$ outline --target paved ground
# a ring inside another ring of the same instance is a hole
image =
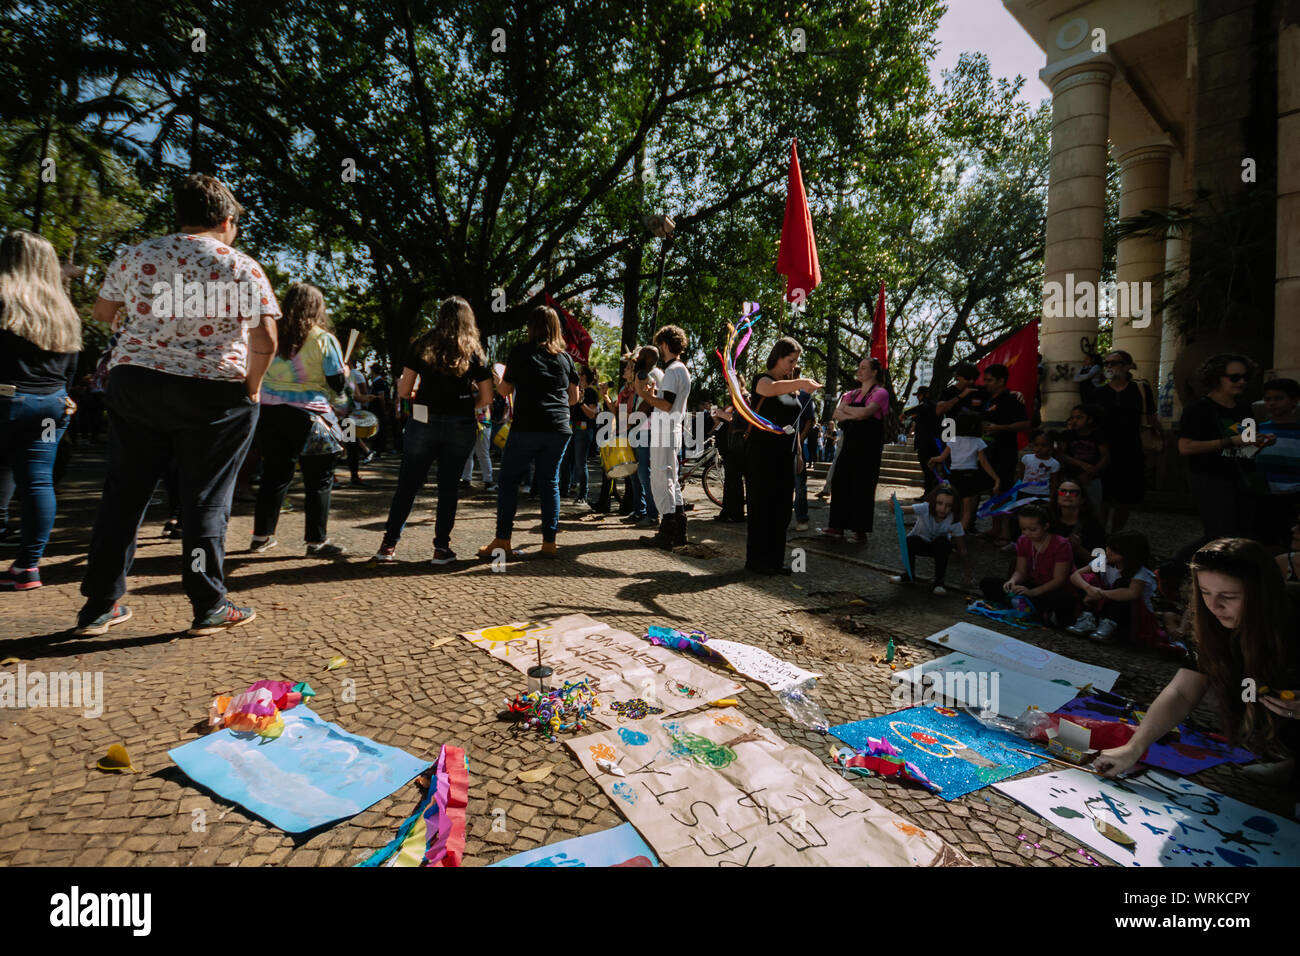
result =
[[[195,737],[213,695],[238,691],[260,677],[309,680],[318,691],[314,710],[353,731],[432,759],[443,742],[466,748],[471,768],[467,864],[486,864],[514,852],[618,824],[622,818],[563,746],[520,735],[497,716],[520,686],[519,675],[461,639],[432,644],[461,630],[577,610],[638,634],[650,623],[698,626],[713,636],[752,642],[824,675],[816,694],[833,723],[890,712],[888,668],[870,660],[891,634],[911,662],[935,657],[924,636],[964,615],[960,595],[937,598],[896,587],[872,567],[898,564],[891,523],[855,552],[809,534],[792,536],[791,545],[807,548],[806,575],[756,581],[743,573],[744,527],[693,519],[690,536],[704,545],[694,556],[646,549],[615,519],[584,518],[566,504],[559,561],[523,560],[501,574],[469,561],[444,569],[431,569],[432,499],[421,499],[394,566],[376,568],[365,561],[377,545],[395,477],[395,458],[365,472],[372,487],[336,492],[331,535],[356,555],[332,564],[303,558],[300,511],[282,517],[279,549],[257,556],[240,553],[251,533],[251,501],[238,501],[230,524],[228,573],[233,597],[258,609],[257,621],[219,638],[185,638],[191,614],[179,584],[179,543],[155,537],[165,516],[155,507],[146,519],[128,598],[136,617],[103,638],[76,639],[63,634],[74,617],[103,458],[83,448],[62,489],[58,525],[43,571],[47,586],[33,593],[0,595],[0,659],[18,658],[4,669],[103,671],[104,715],[90,719],[73,709],[0,710],[0,864],[99,865],[350,865],[385,843],[419,798],[414,783],[349,821],[304,837],[289,836],[190,783],[167,758],[166,750]],[[1090,865],[1070,838],[988,788],[949,803],[921,792],[869,780],[856,782],[881,803],[937,834],[981,865]],[[1103,648],[1041,630],[1027,633],[1044,647],[1121,670],[1117,691],[1149,700],[1174,671],[1174,665],[1125,648]],[[790,741],[824,755],[830,740],[794,725],[772,693],[751,682],[742,709]],[[452,547],[465,556],[492,537],[494,499],[479,493],[462,503]],[[1140,515],[1134,523],[1166,554],[1193,531],[1182,515]],[[1277,797],[1223,768],[1201,775],[1201,782],[1272,810],[1283,809]],[[142,773],[113,777],[89,768],[115,742],[124,742]],[[536,500],[525,499],[516,544],[538,541]],[[982,543],[976,552],[977,573],[999,573],[1007,558]],[[544,782],[522,784],[515,774],[547,762],[557,768]],[[506,832],[492,832],[493,809],[506,810]],[[325,662],[340,653],[352,663],[327,673]],[[343,701],[344,678],[355,682],[355,702]],[[715,513],[694,490],[704,517]],[[813,529],[826,512],[815,504]]]

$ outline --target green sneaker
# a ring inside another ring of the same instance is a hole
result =
[[[193,636],[207,636],[245,624],[255,619],[256,613],[252,608],[238,607],[230,601],[226,600],[224,607],[205,618],[194,622],[187,634]]]
[[[84,621],[80,616],[73,633],[79,636],[96,636],[104,634],[113,626],[123,623],[132,617],[132,613],[129,607],[115,604],[112,609],[91,620]]]

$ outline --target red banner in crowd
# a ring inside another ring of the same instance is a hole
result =
[[[873,321],[870,355],[876,358],[884,369],[888,370],[887,331],[885,297],[885,282],[882,280]]]
[[[561,306],[547,293],[545,297],[545,303],[556,310],[561,322],[562,331],[568,352],[576,361],[584,364],[588,362],[590,349],[593,341],[590,335],[583,325],[570,313]]]
[[[1000,364],[1008,368],[1007,388],[1021,397],[1025,404],[1029,419],[1032,421],[1037,396],[1039,343],[1039,320],[1034,320],[1013,335],[976,364],[982,373],[989,365]],[[1018,434],[1018,445],[1023,448],[1027,443],[1027,432]]]
[[[796,140],[792,140],[785,212],[779,247],[776,271],[787,277],[786,298],[792,302],[802,302],[822,280],[811,218],[797,154]]]

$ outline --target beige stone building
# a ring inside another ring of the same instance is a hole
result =
[[[1140,377],[1160,386],[1165,416],[1176,415],[1191,393],[1190,380],[1203,357],[1223,349],[1248,352],[1270,373],[1300,378],[1300,0],[1004,0],[1004,5],[1046,54],[1042,77],[1053,93],[1053,122],[1045,256],[1045,289],[1076,290],[1098,282],[1102,271],[1108,156],[1120,169],[1120,218],[1173,209],[1191,213],[1189,228],[1121,239],[1116,252],[1116,279],[1123,290],[1150,281],[1154,302],[1114,318],[1114,346],[1133,353]],[[1097,336],[1097,312],[1067,297],[1065,310],[1045,299],[1040,346],[1045,368],[1043,420],[1063,421],[1079,392],[1072,378],[1083,362],[1080,340]],[[1193,317],[1191,326],[1178,323],[1169,304],[1178,288],[1185,290],[1176,315]]]

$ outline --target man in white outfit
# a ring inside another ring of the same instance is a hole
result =
[[[678,451],[682,444],[684,419],[691,386],[690,374],[680,359],[686,348],[686,333],[679,327],[670,325],[662,328],[656,333],[654,341],[666,366],[662,378],[657,387],[647,379],[635,379],[636,391],[652,409],[649,425],[651,490],[661,519],[658,533],[643,539],[667,550],[686,543],[686,520],[679,476]]]

